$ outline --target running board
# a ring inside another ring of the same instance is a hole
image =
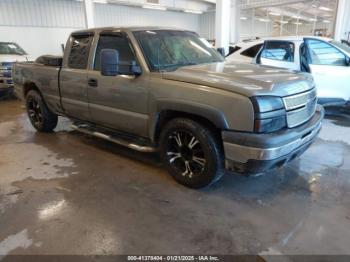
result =
[[[118,138],[118,137],[106,134],[93,129],[93,128],[86,124],[78,125],[72,124],[74,125],[71,125],[72,129],[88,135],[94,136],[114,143],[140,152],[149,153],[156,152],[157,148],[150,146],[142,145],[126,139]]]

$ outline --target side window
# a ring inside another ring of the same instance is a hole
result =
[[[294,58],[295,48],[294,44],[290,42],[280,41],[267,41],[264,47],[264,49],[261,55],[261,58],[286,62],[294,62]]]
[[[310,63],[314,65],[325,65],[342,66],[346,66],[347,64],[346,60],[346,56],[336,48],[329,44],[325,42],[318,40],[307,40],[308,48],[309,46],[310,59]]]
[[[260,44],[253,46],[241,53],[241,55],[253,58],[255,58],[257,54],[260,50],[262,48],[263,44]]]
[[[72,44],[70,53],[68,59],[68,66],[69,68],[78,69],[86,69],[88,64],[89,52],[90,52],[91,44],[93,39],[93,35],[73,35],[72,38]]]
[[[98,45],[96,51],[95,57],[94,70],[99,71],[101,68],[101,51],[104,49],[113,49],[118,51],[119,52],[120,64],[120,69],[122,72],[123,68],[128,69],[124,67],[127,67],[129,68],[132,63],[132,62],[136,61],[136,58],[129,40],[126,36],[125,34],[117,34],[105,35],[101,35],[99,39]]]
[[[241,49],[241,47],[237,46],[229,46],[229,54],[227,56],[231,55],[231,54],[235,53]]]

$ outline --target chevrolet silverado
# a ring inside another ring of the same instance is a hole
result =
[[[313,77],[306,73],[300,73],[257,65],[228,62],[203,39],[194,32],[163,28],[116,28],[110,27],[73,32],[69,37],[63,57],[44,56],[31,63],[18,63],[14,66],[13,73],[16,94],[25,100],[29,118],[33,126],[40,132],[50,132],[55,129],[59,115],[72,118],[74,129],[142,152],[159,152],[169,172],[179,183],[192,188],[200,188],[218,181],[227,170],[247,174],[260,173],[285,164],[300,155],[312,144],[321,128],[324,111],[318,104]]]

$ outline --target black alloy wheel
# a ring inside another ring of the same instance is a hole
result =
[[[26,107],[29,119],[32,124],[34,128],[41,132],[52,132],[54,128],[56,128],[58,121],[58,116],[50,111],[43,100],[43,99],[39,92],[35,90],[30,90],[26,97]]]
[[[29,97],[27,101],[27,105],[28,115],[32,124],[36,127],[40,128],[42,125],[43,124],[42,109],[39,102],[32,97]]]
[[[191,188],[201,188],[212,184],[220,179],[224,173],[224,156],[221,142],[214,130],[201,123],[191,119],[183,118],[176,118],[167,123],[162,131],[160,139],[161,154],[163,161],[169,172],[179,183]]]
[[[203,173],[205,169],[206,163],[205,155],[202,147],[198,139],[192,134],[189,131],[184,130],[180,131],[174,131],[168,138],[166,148],[167,161],[185,177],[187,176],[190,180],[194,177],[199,176]]]

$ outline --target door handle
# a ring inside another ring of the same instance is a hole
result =
[[[92,87],[97,87],[98,86],[98,82],[97,79],[89,79],[88,81],[88,85]]]

